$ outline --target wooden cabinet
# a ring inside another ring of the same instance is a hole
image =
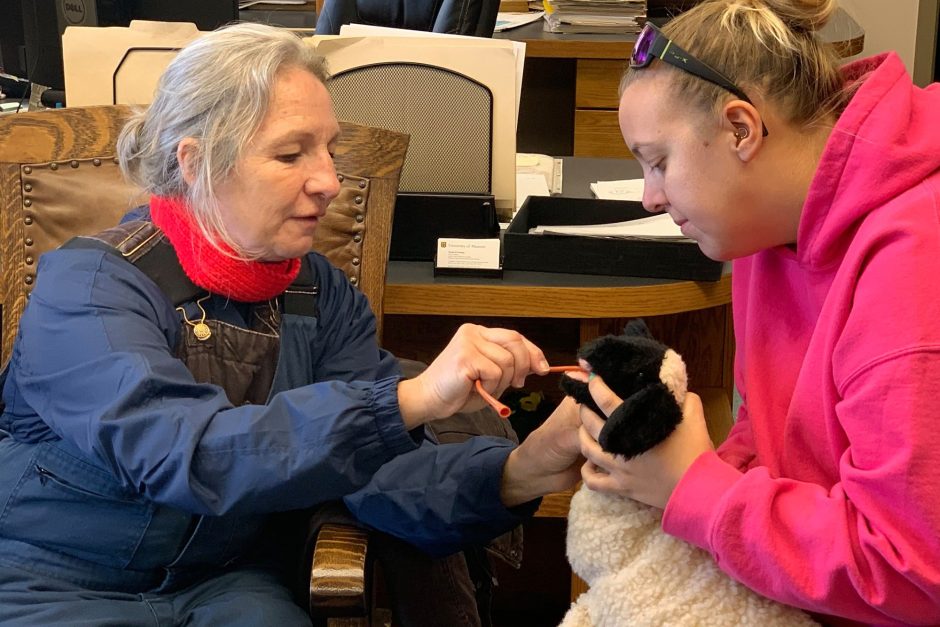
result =
[[[526,43],[526,61],[517,141],[519,152],[538,152],[559,156],[608,157],[630,157],[620,134],[617,116],[619,82],[632,49],[635,35],[556,34],[544,32],[542,23],[536,22],[519,28],[494,34],[494,38],[510,39]],[[836,47],[842,56],[850,56],[862,52],[865,31],[844,11],[840,9],[821,32],[822,38]],[[695,0],[662,0],[650,3],[650,15],[660,20],[665,18],[655,16],[693,5]]]
[[[627,157],[631,156],[621,137],[617,112],[619,104],[619,84],[625,68],[625,61],[610,59],[578,59],[576,65],[573,155],[578,156],[603,157]]]
[[[625,62],[621,60],[601,59],[579,59],[577,63],[576,80],[576,108],[581,109],[617,109],[619,103],[618,92],[620,80],[626,68]]]

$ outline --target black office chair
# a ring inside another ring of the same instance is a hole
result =
[[[492,37],[499,7],[499,0],[325,0],[315,28],[317,34],[338,34],[342,25],[352,23],[483,37]]]

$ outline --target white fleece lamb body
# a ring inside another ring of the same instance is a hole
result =
[[[572,499],[568,517],[567,556],[574,572],[591,586],[572,605],[559,627],[794,627],[817,625],[807,614],[758,595],[719,570],[711,556],[697,547],[668,535],[661,530],[661,511],[628,498],[599,493],[582,486]],[[665,355],[660,376],[676,399],[684,399],[686,388],[685,365],[677,354],[670,350]]]

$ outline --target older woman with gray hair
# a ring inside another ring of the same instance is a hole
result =
[[[577,412],[566,402],[519,447],[499,438],[473,438],[462,444],[434,445],[425,438],[424,424],[482,406],[474,381],[496,394],[548,369],[541,351],[517,332],[465,325],[423,374],[404,380],[396,360],[377,346],[373,314],[363,296],[320,255],[309,253],[319,221],[340,189],[331,157],[340,132],[324,82],[328,78],[322,61],[293,34],[269,26],[238,24],[206,35],[182,50],[162,76],[152,106],[129,123],[119,141],[119,159],[128,177],[152,193],[150,202],[118,227],[44,255],[10,363],[2,374],[5,409],[0,419],[0,624],[171,625],[175,624],[302,625],[310,621],[288,592],[289,566],[262,550],[273,514],[294,511],[341,499],[359,520],[441,556],[484,541],[513,527],[534,510],[537,497],[573,485],[578,476]],[[282,294],[301,284],[310,289],[302,311],[286,311]]]

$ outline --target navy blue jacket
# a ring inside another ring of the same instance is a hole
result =
[[[396,360],[376,345],[374,318],[364,296],[319,254],[310,256],[320,289],[318,317],[283,315],[277,371],[268,404],[232,407],[221,387],[198,383],[174,353],[182,321],[160,288],[137,268],[114,254],[95,249],[72,248],[44,254],[36,284],[24,314],[2,392],[6,408],[0,419],[0,561],[102,587],[138,590],[166,583],[165,571],[213,568],[236,560],[255,542],[267,514],[342,498],[359,520],[440,555],[483,542],[515,526],[535,505],[507,510],[499,500],[500,477],[511,443],[498,438],[479,437],[462,444],[436,445],[425,439],[423,430],[405,431],[396,399],[400,374]],[[205,303],[209,316],[243,327],[242,307],[218,296]]]

